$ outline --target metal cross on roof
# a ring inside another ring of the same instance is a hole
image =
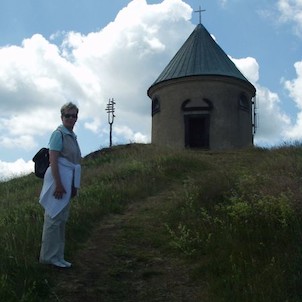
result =
[[[199,13],[199,24],[201,24],[201,13],[207,11],[203,9],[202,11],[201,6],[199,6],[199,10],[194,11],[194,12]]]

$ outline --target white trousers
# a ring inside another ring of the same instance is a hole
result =
[[[50,264],[60,260],[64,259],[65,239],[65,228],[69,215],[70,202],[59,214],[52,218],[45,213],[44,216],[44,221],[42,237],[42,242],[39,261],[42,263],[46,263]]]

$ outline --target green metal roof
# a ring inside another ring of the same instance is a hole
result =
[[[221,48],[214,40],[206,29],[202,24],[198,24],[194,30],[186,41],[150,88],[158,83],[169,80],[191,76],[200,76],[205,75],[224,76],[233,77],[244,81],[252,85],[237,68],[235,65]]]

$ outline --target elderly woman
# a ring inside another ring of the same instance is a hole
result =
[[[60,268],[70,268],[72,264],[64,259],[65,237],[65,226],[69,215],[70,201],[77,193],[80,183],[80,169],[81,153],[77,141],[76,136],[73,129],[78,117],[78,109],[76,105],[72,103],[67,103],[61,109],[61,116],[62,124],[52,133],[49,143],[49,149],[50,165],[45,174],[39,202],[43,206],[45,210],[41,249],[40,254],[40,262],[46,264],[50,264]]]

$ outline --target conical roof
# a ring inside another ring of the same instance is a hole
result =
[[[239,79],[251,84],[238,69],[222,49],[211,36],[207,30],[202,24],[198,24],[194,30],[186,41],[163,71],[149,89],[158,83],[169,80],[191,76],[213,75],[214,76],[226,76]]]

